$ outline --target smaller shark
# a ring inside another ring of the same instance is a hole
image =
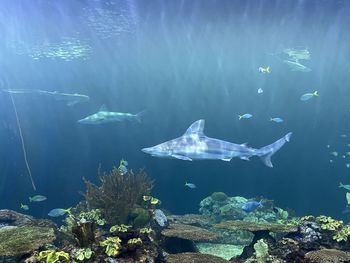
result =
[[[136,114],[117,112],[110,112],[105,105],[102,105],[98,112],[88,116],[82,119],[78,120],[78,123],[85,124],[92,124],[92,125],[108,123],[113,122],[119,122],[127,120],[129,121],[133,121],[135,120],[141,123],[141,119],[145,111],[142,111]]]
[[[182,136],[172,140],[147,148],[143,148],[142,151],[156,157],[171,158],[190,161],[195,160],[217,160],[230,161],[231,159],[236,157],[245,160],[249,160],[250,157],[255,156],[260,157],[264,164],[269,167],[273,167],[271,160],[272,155],[278,151],[286,142],[289,142],[292,133],[288,133],[283,137],[270,145],[257,149],[249,147],[245,144],[236,144],[213,138],[207,137],[204,133],[204,128],[205,120],[198,120],[192,124]]]
[[[66,102],[68,106],[72,106],[78,103],[85,102],[86,102],[90,100],[89,96],[81,94],[75,93],[63,93],[55,91],[48,91],[32,89],[12,89],[8,90],[2,90],[10,94],[36,94],[48,96],[60,101],[66,101]]]

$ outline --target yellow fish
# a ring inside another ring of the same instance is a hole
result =
[[[265,67],[259,67],[258,69],[260,73],[271,73],[271,69],[269,65],[268,67],[264,68]]]

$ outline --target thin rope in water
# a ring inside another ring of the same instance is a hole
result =
[[[33,179],[32,176],[31,170],[28,162],[27,157],[24,141],[23,137],[20,123],[17,112],[16,106],[14,100],[12,96],[12,94],[10,94],[11,99],[13,106],[16,118],[18,128],[20,137],[21,139],[23,153],[24,159],[26,166],[31,182],[32,186],[34,190],[35,191],[36,191],[36,187]]]

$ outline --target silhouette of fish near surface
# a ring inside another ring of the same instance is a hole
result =
[[[255,156],[260,157],[264,164],[269,167],[273,167],[271,160],[271,156],[275,153],[287,142],[289,142],[292,133],[288,133],[283,137],[275,142],[259,149],[249,147],[245,144],[237,144],[213,138],[207,137],[204,133],[205,120],[198,120],[192,124],[182,136],[149,148],[143,148],[142,151],[156,157],[171,158],[191,161],[194,160],[206,160],[204,159],[229,161],[233,158],[239,158],[245,160],[249,160],[250,157]]]

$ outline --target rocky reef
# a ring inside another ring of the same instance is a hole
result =
[[[289,212],[274,205],[272,201],[267,200],[247,212],[243,205],[254,200],[241,197],[230,197],[221,192],[216,192],[202,200],[200,204],[199,214],[176,215],[166,214],[160,209],[160,200],[150,195],[153,183],[142,170],[136,175],[131,172],[121,173],[115,168],[109,173],[100,174],[101,185],[97,186],[85,180],[87,189],[83,200],[66,214],[63,225],[58,227],[51,221],[38,219],[9,210],[0,210],[0,262],[13,263],[97,262],[125,263],[138,262],[153,263],[200,262],[212,263],[233,262],[240,263],[263,262],[286,263],[290,262],[311,263],[350,262],[350,226],[339,220],[326,216],[291,217]]]

